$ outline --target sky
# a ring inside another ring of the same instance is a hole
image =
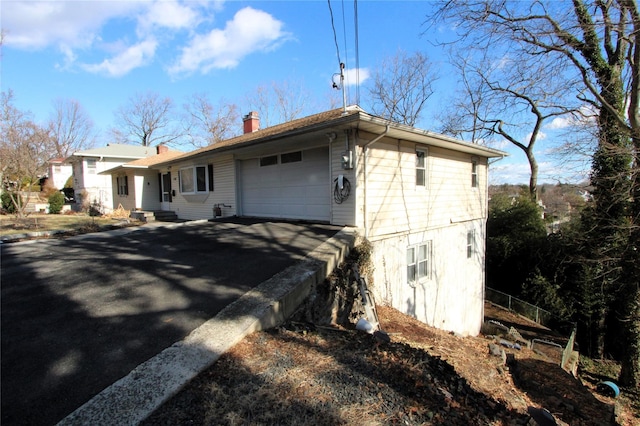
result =
[[[434,84],[435,94],[429,99],[427,109],[415,127],[433,131],[439,130],[438,112],[444,109],[457,84],[455,73],[448,64],[446,52],[434,42],[452,36],[451,30],[445,27],[424,25],[430,2],[416,1],[357,1],[357,26],[353,0],[303,1],[110,0],[34,1],[1,0],[0,21],[4,36],[0,60],[0,89],[4,92],[13,91],[15,107],[32,113],[36,122],[46,122],[52,114],[54,100],[71,99],[78,101],[95,124],[98,147],[109,143],[109,130],[116,125],[114,112],[138,94],[152,92],[169,97],[179,106],[195,93],[206,93],[214,103],[223,100],[237,104],[242,115],[250,112],[247,97],[260,86],[293,82],[309,93],[309,115],[330,108],[330,99],[342,99],[331,85],[342,61],[346,66],[348,104],[356,103],[356,94],[360,92],[360,105],[367,111],[367,84],[383,60],[396,54],[400,48],[409,53],[420,51],[428,56],[439,77]],[[536,155],[540,164],[540,183],[574,182],[584,177],[552,155],[562,124],[556,121],[545,128]],[[490,184],[528,184],[528,164],[522,151],[505,142],[494,146],[510,155],[491,165]],[[356,81],[356,63],[359,67]]]

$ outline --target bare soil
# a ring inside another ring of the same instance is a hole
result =
[[[524,347],[520,349],[502,348],[516,360],[505,365],[503,357],[490,354],[488,344],[495,341],[488,337],[462,337],[429,327],[391,308],[379,306],[378,313],[382,327],[391,337],[391,343],[380,343],[369,334],[341,327],[322,327],[292,321],[279,328],[250,335],[224,355],[208,370],[200,375],[146,420],[145,425],[359,425],[416,424],[437,425],[527,425],[546,424],[585,425],[640,425],[640,413],[633,403],[638,400],[638,393],[628,393],[616,399],[597,393],[596,386],[603,377],[588,376],[576,379],[543,354]],[[521,333],[545,335],[548,331],[527,320],[487,304],[486,317],[516,326]],[[546,423],[550,414],[556,423]]]

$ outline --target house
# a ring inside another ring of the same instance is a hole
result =
[[[63,163],[72,166],[73,186],[77,205],[86,207],[90,205],[104,213],[110,212],[113,208],[113,189],[111,176],[100,173],[128,162],[157,154],[157,148],[141,146],[117,144],[107,144],[107,146],[73,153]]]
[[[64,158],[52,158],[48,163],[48,185],[50,185],[54,188],[59,190],[63,189],[67,181],[72,175],[73,171],[71,165],[66,163]]]
[[[465,335],[478,335],[483,318],[485,240],[488,203],[488,163],[490,158],[503,157],[506,153],[393,122],[369,114],[356,106],[325,112],[260,130],[258,114],[251,113],[244,117],[244,134],[155,164],[161,188],[157,191],[150,183],[142,188],[164,195],[160,208],[175,211],[178,217],[189,220],[228,216],[298,219],[354,227],[372,244],[375,269],[372,286],[376,299],[433,326]]]
[[[111,176],[113,192],[113,208],[117,208],[120,204],[125,210],[152,211],[162,210],[164,198],[169,202],[172,196],[170,192],[165,193],[161,192],[162,185],[161,181],[162,177],[154,167],[158,164],[168,161],[185,153],[179,151],[171,150],[164,145],[156,146],[156,155],[151,156],[132,161],[104,171],[99,174]]]

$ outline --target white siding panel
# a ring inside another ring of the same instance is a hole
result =
[[[183,163],[172,167],[171,171],[172,185],[172,189],[176,191],[176,195],[173,199],[171,205],[171,210],[175,211],[179,218],[189,220],[208,219],[213,218],[213,209],[216,204],[223,204],[230,207],[222,207],[223,218],[224,217],[237,215],[237,207],[235,187],[236,183],[235,172],[235,160],[231,154],[205,159],[201,159],[194,163]],[[205,165],[207,164],[213,164],[214,176],[214,180],[213,184],[214,190],[204,195],[186,197],[180,194],[178,182],[178,171],[180,168],[192,165]]]
[[[361,200],[358,200],[358,191],[356,190],[359,184],[357,172],[361,166],[358,158],[362,148],[358,147],[354,148],[354,144],[351,140],[350,147],[353,152],[354,169],[343,169],[342,160],[342,155],[345,151],[345,144],[344,140],[337,140],[332,143],[330,150],[331,154],[331,176],[327,183],[331,192],[331,223],[335,225],[344,226],[359,226],[357,219],[362,217],[362,215],[356,215],[357,206],[361,204]],[[333,199],[333,193],[338,175],[342,175],[351,183],[351,191],[348,198],[339,204]]]
[[[476,189],[471,186],[471,155],[428,146],[426,186],[417,186],[415,180],[415,157],[416,145],[408,143],[375,143],[370,149],[367,158],[366,206],[369,235],[373,237],[420,229],[446,226],[451,223],[467,221],[486,217],[486,193],[483,189],[486,184],[486,159],[478,158],[478,170],[479,184]],[[361,188],[364,192],[364,181]],[[425,149],[419,145],[417,149]]]
[[[385,303],[432,326],[466,335],[475,335],[479,333],[483,318],[484,288],[484,220],[477,220],[461,224],[454,224],[446,227],[387,238],[373,241],[373,259],[375,266],[373,288],[376,299]],[[407,282],[407,273],[406,251],[409,246],[431,240],[432,247],[431,265],[431,277],[412,287]],[[475,230],[476,240],[476,248],[471,258],[467,258],[467,233],[471,230]]]

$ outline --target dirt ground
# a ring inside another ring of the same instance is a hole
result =
[[[336,327],[319,327],[304,323],[290,322],[277,329],[255,333],[247,337],[146,420],[145,425],[304,425],[385,425],[389,424],[474,425],[638,425],[640,420],[629,399],[638,398],[637,394],[614,399],[596,392],[597,378],[574,378],[543,354],[524,347],[518,349],[501,347],[516,360],[505,363],[503,356],[493,356],[488,349],[491,337],[462,337],[429,327],[391,308],[378,306],[378,314],[382,328],[390,335],[391,343],[381,343],[367,333]],[[487,304],[486,318],[515,325],[523,332],[535,333],[536,324]]]

